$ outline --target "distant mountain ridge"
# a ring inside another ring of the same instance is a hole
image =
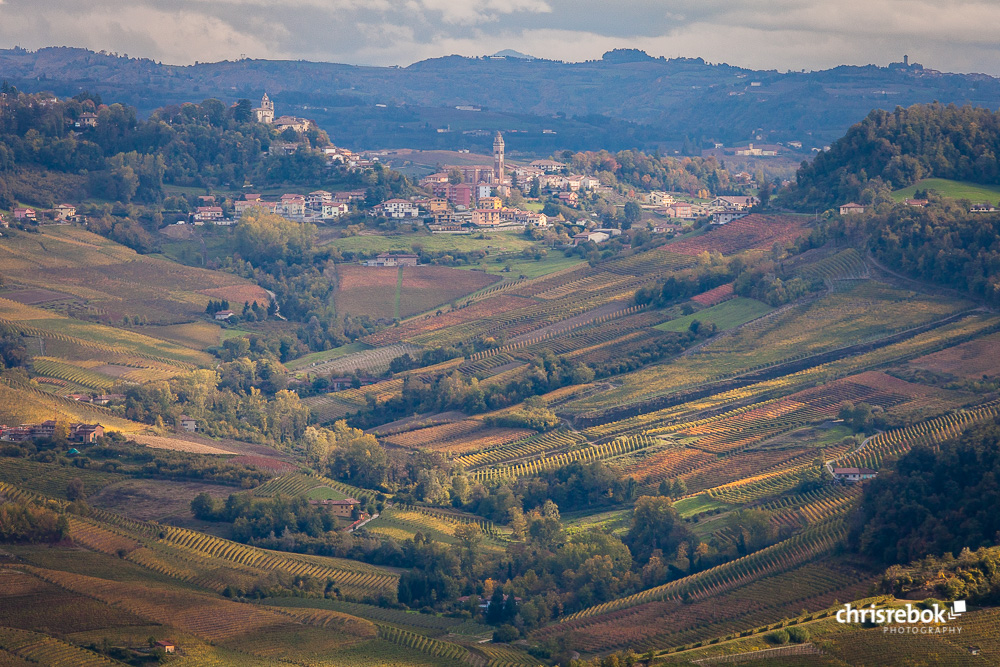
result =
[[[460,133],[473,130],[525,130],[525,143],[540,150],[648,147],[655,145],[722,143],[800,141],[807,147],[828,144],[873,110],[933,101],[997,108],[1000,104],[1000,79],[980,74],[946,74],[907,63],[866,67],[844,66],[817,72],[758,71],[691,58],[655,59],[638,50],[615,50],[600,60],[575,63],[507,56],[474,58],[451,56],[421,61],[406,67],[371,67],[301,61],[237,60],[181,66],[163,65],[148,59],[127,58],[68,47],[49,47],[30,52],[22,49],[0,50],[0,77],[26,91],[50,90],[63,97],[85,89],[134,106],[144,115],[161,106],[217,97],[230,103],[242,97],[257,101],[265,89],[287,112],[313,117],[336,138],[368,146],[467,147],[476,139]],[[456,106],[482,107],[484,114],[455,111]]]

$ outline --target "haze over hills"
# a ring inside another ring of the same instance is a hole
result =
[[[625,49],[608,52],[601,60],[573,63],[523,58],[512,53],[480,58],[452,56],[421,61],[406,67],[371,67],[300,61],[239,60],[183,66],[163,65],[150,60],[107,55],[76,48],[54,47],[31,52],[22,49],[0,50],[0,74],[24,91],[50,90],[63,97],[87,90],[136,107],[142,116],[163,105],[195,101],[214,96],[231,103],[243,97],[256,101],[265,89],[285,112],[312,117],[339,143],[350,147],[485,148],[490,138],[464,132],[500,130],[522,132],[510,149],[541,153],[564,149],[681,148],[698,148],[709,143],[801,141],[806,149],[826,145],[874,108],[887,109],[930,101],[997,108],[1000,104],[1000,79],[982,74],[948,74],[901,62],[886,66],[845,66],[814,72],[755,71],[728,64],[710,64],[699,58],[654,59],[641,51]],[[473,106],[481,111],[455,109]]]

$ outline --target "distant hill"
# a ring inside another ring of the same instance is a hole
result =
[[[53,47],[32,52],[22,49],[0,50],[0,76],[25,91],[50,90],[62,97],[86,90],[136,106],[142,115],[162,106],[218,97],[229,104],[243,97],[255,102],[265,90],[275,99],[279,112],[314,117],[336,142],[351,147],[488,148],[491,130],[510,132],[508,150],[549,154],[564,149],[680,148],[685,141],[695,148],[719,141],[728,145],[753,141],[766,143],[801,141],[806,158],[810,148],[828,144],[875,108],[889,109],[934,101],[997,108],[1000,104],[1000,80],[982,74],[944,74],[913,64],[896,63],[887,67],[847,66],[816,72],[755,71],[726,64],[710,64],[699,58],[656,59],[636,50],[613,50],[599,60],[576,63],[522,58],[504,51],[505,58],[448,56],[418,62],[406,67],[368,67],[300,61],[240,60],[182,66],[163,65],[150,60],[112,56],[77,48]],[[481,108],[479,113],[455,108],[460,106]]]
[[[493,57],[515,58],[529,60],[534,60],[534,57],[512,49],[504,49],[493,54]]]
[[[872,195],[865,190],[899,190],[926,178],[946,179],[985,185],[1000,185],[1000,170],[996,156],[1000,154],[1000,114],[982,108],[964,107],[935,103],[896,109],[892,112],[877,109],[847,131],[846,135],[832,144],[830,150],[821,154],[810,164],[803,165],[797,176],[797,184],[786,197],[789,204],[807,208],[840,204],[859,199],[870,200]]]

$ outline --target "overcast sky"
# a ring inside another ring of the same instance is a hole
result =
[[[69,45],[129,54],[177,64],[248,57],[315,60],[372,65],[406,65],[422,59],[456,53],[475,57],[510,48],[539,57],[575,61],[597,58],[612,47],[642,48],[652,55],[698,57],[711,61],[761,69],[820,69],[842,64],[881,64],[901,60],[903,54],[935,70],[1000,74],[1000,45],[993,31],[1000,22],[1000,2],[955,0],[435,0],[29,0],[0,0],[0,46],[35,48],[52,45]]]

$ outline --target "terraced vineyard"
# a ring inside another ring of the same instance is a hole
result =
[[[408,354],[412,356],[419,356],[421,348],[408,344],[398,343],[389,346],[353,353],[325,362],[321,362],[302,368],[300,372],[312,375],[335,376],[348,376],[358,370],[365,374],[376,376],[380,375],[388,370],[391,362],[398,357]]]
[[[558,430],[552,432],[534,435],[508,444],[483,449],[477,452],[461,456],[455,457],[455,463],[469,469],[498,464],[512,460],[536,456],[545,452],[554,451],[574,447],[586,441],[579,434],[564,430]]]
[[[832,520],[817,525],[797,536],[738,559],[672,582],[568,615],[560,622],[578,629],[587,625],[575,622],[654,601],[663,600],[701,599],[758,579],[766,575],[788,570],[832,549],[844,537],[846,530],[842,521]]]
[[[0,649],[33,663],[37,663],[51,667],[104,667],[120,663],[93,652],[80,648],[62,640],[26,630],[0,627]]]
[[[524,476],[563,466],[575,461],[587,462],[608,459],[656,444],[654,440],[644,435],[622,437],[605,444],[599,444],[539,458],[525,462],[478,469],[470,475],[477,480],[484,480]]]
[[[863,448],[856,452],[837,460],[836,465],[842,467],[867,467],[876,469],[880,468],[886,459],[898,457],[916,445],[923,444],[936,449],[942,442],[956,437],[968,426],[990,419],[1000,414],[1000,403],[995,401],[987,405],[975,409],[961,411],[919,423],[909,427],[879,433],[868,440]]]

